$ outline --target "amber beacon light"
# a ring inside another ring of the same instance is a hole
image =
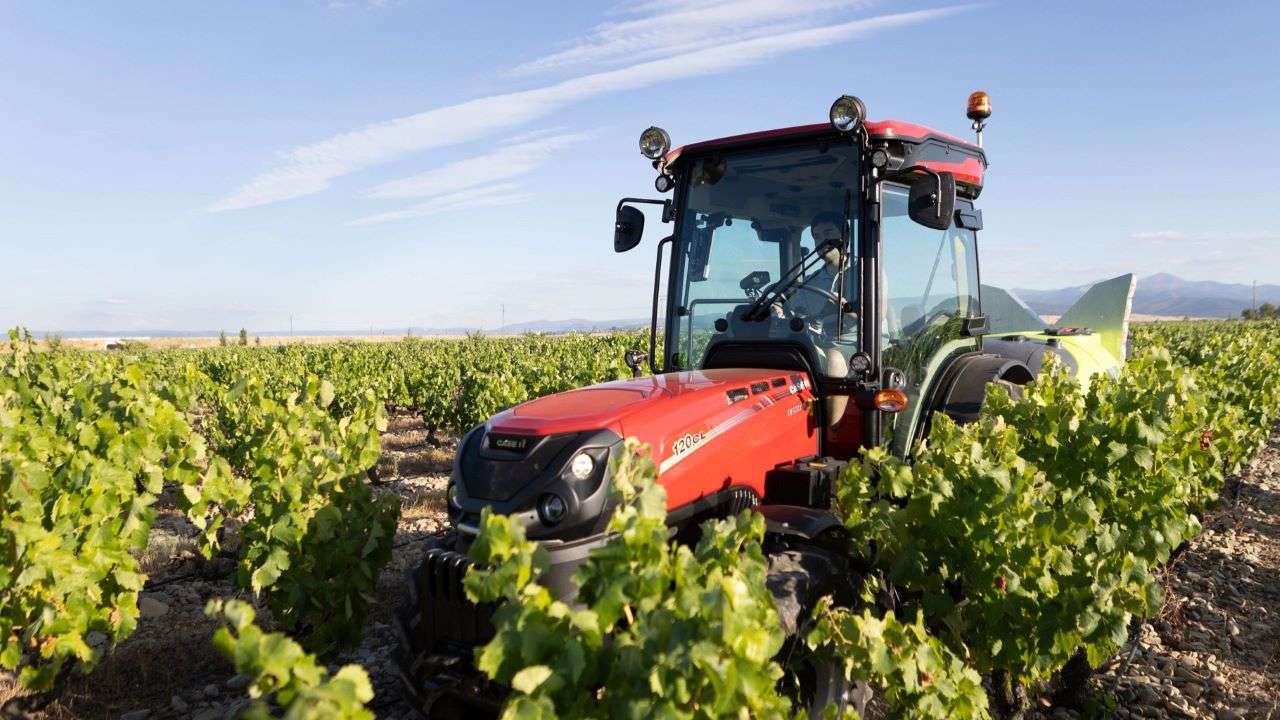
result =
[[[982,148],[982,133],[987,120],[991,114],[991,107],[990,98],[987,92],[979,90],[974,92],[969,95],[967,107],[967,116],[972,122],[972,127],[977,134],[977,145]]]

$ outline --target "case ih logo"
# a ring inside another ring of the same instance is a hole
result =
[[[680,456],[691,451],[702,442],[705,437],[705,433],[700,432],[696,433],[687,433],[676,440],[672,445],[672,456]]]
[[[490,434],[489,439],[490,447],[508,451],[521,452],[528,448],[529,441],[528,437],[494,435]]]

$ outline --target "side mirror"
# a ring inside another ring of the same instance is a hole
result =
[[[646,351],[632,349],[624,351],[623,361],[626,366],[632,371],[633,377],[640,377],[642,364],[648,360],[649,355]]]
[[[908,203],[908,214],[913,221],[926,227],[938,230],[945,230],[950,227],[955,210],[956,200],[956,187],[954,174],[948,172],[928,174],[917,179],[911,184]]]
[[[614,244],[614,250],[618,253],[629,251],[638,245],[643,235],[645,216],[639,209],[628,205],[620,205],[617,210],[615,223]]]

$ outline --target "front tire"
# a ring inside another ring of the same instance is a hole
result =
[[[839,605],[852,601],[852,578],[837,554],[811,545],[783,549],[768,555],[769,567],[766,583],[774,599],[782,627],[787,639],[778,658],[785,672],[781,689],[813,719],[821,718],[826,707],[834,706],[838,716],[850,706],[864,718],[870,691],[864,682],[852,683],[845,676],[842,662],[825,650],[807,648],[804,638],[816,620],[812,613],[819,599],[830,594]]]
[[[470,654],[472,648],[488,641],[481,615],[461,594],[460,579],[469,564],[463,555],[452,552],[456,544],[456,533],[452,530],[429,535],[422,543],[423,557],[406,576],[404,595],[396,614],[397,658],[406,701],[422,719],[449,720],[498,716],[506,691],[492,684],[472,666]],[[431,555],[448,554],[432,561]]]

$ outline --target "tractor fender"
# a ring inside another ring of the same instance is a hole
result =
[[[1034,372],[1021,360],[988,353],[973,353],[959,357],[949,366],[940,379],[933,401],[930,406],[933,412],[942,412],[960,424],[976,421],[985,400],[988,384],[995,382],[1016,386],[1024,385],[1034,380]]]
[[[1038,375],[1046,362],[1046,358],[1051,355],[1056,356],[1057,363],[1073,376],[1078,376],[1080,364],[1074,353],[1066,347],[1056,337],[1039,340],[1025,335],[1012,335],[996,339],[984,338],[982,347],[983,352],[1019,361],[1025,364],[1034,375]]]
[[[843,534],[846,530],[840,520],[830,510],[794,505],[771,504],[758,506],[754,509],[765,518],[766,534],[792,539],[813,541],[821,537]]]

